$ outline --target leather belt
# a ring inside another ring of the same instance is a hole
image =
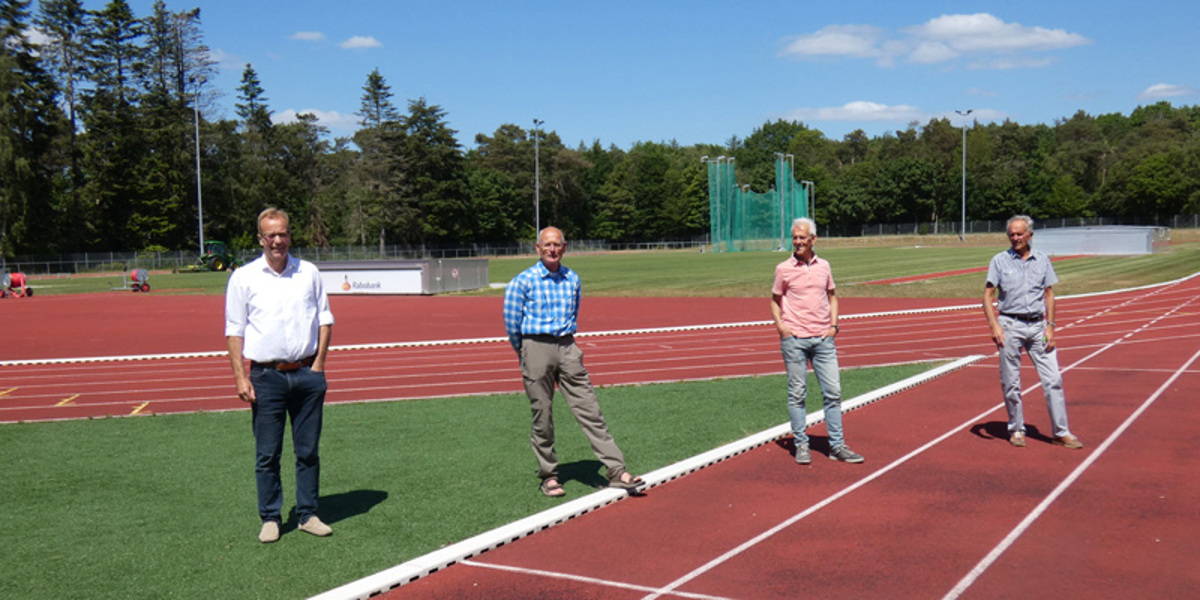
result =
[[[1034,323],[1042,321],[1044,317],[1043,314],[1036,313],[1022,314],[1001,312],[1000,315],[1018,320],[1023,322]]]
[[[272,362],[261,362],[251,361],[251,367],[270,369],[285,372],[296,371],[303,367],[311,366],[315,361],[315,355],[297,361],[291,362],[284,362],[280,361]]]
[[[541,342],[552,343],[568,343],[572,341],[574,337],[572,333],[564,336],[558,336],[550,334],[523,334],[522,338]]]

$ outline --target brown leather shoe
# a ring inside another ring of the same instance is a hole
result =
[[[1055,443],[1059,444],[1068,449],[1082,449],[1084,444],[1074,435],[1069,434],[1067,435],[1055,438]]]
[[[1017,432],[1012,434],[1009,440],[1011,445],[1015,447],[1025,447],[1026,443],[1025,434],[1021,432]]]

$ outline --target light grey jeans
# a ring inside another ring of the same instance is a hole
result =
[[[1005,344],[1000,353],[1000,378],[1004,400],[1008,415],[1008,431],[1010,435],[1018,432],[1025,433],[1025,424],[1022,401],[1020,367],[1022,350],[1028,354],[1039,376],[1053,428],[1053,436],[1060,437],[1070,434],[1062,379],[1055,351],[1046,352],[1044,334],[1045,321],[1030,323],[1001,315],[998,320],[1005,333]]]

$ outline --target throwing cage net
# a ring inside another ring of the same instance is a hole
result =
[[[794,156],[776,153],[775,162],[775,182],[771,190],[764,192],[754,192],[746,185],[739,186],[736,180],[735,159],[731,157],[701,158],[707,164],[710,202],[710,228],[712,252],[767,251],[791,248],[790,225],[795,218],[811,217],[809,182],[798,182],[794,177]]]

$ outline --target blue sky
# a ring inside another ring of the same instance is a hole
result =
[[[476,133],[490,134],[506,122],[529,128],[537,117],[569,146],[596,141],[626,148],[636,142],[723,143],[778,118],[798,120],[836,140],[858,128],[873,137],[944,115],[963,123],[954,111],[970,109],[980,122],[1011,120],[1023,124],[1050,123],[1083,110],[1093,115],[1121,112],[1165,99],[1176,106],[1200,103],[1200,54],[1195,49],[1200,3],[1189,0],[1125,2],[1091,0],[980,2],[896,1],[598,2],[311,0],[272,2],[261,0],[167,0],[173,12],[200,6],[204,36],[222,70],[212,84],[223,92],[213,110],[230,119],[243,66],[249,62],[258,73],[276,121],[286,121],[299,112],[313,112],[336,135],[352,134],[366,76],[377,67],[393,90],[398,108],[417,96],[442,107],[463,146],[472,147]],[[153,0],[128,0],[138,17],[148,15]],[[87,0],[87,8],[100,9],[104,2]]]

